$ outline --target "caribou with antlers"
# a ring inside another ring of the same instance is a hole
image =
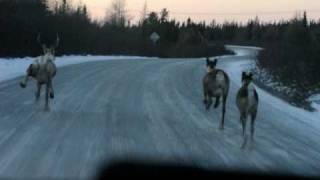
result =
[[[27,84],[29,77],[30,77],[34,78],[37,82],[37,92],[35,93],[36,99],[37,102],[39,100],[41,91],[42,85],[46,85],[45,100],[45,110],[48,111],[49,109],[49,95],[52,100],[54,97],[54,92],[53,88],[52,81],[56,74],[57,70],[56,66],[54,62],[55,58],[55,49],[59,46],[59,37],[57,33],[56,42],[52,45],[48,47],[47,46],[47,45],[41,42],[41,38],[40,33],[37,38],[38,43],[41,45],[43,51],[43,55],[39,56],[27,69],[26,75],[24,79],[20,84],[21,87],[24,88],[28,85]]]

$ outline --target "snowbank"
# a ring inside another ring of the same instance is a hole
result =
[[[254,70],[259,77],[259,80],[264,83],[264,85],[273,89],[279,92],[283,92],[290,96],[292,96],[295,94],[295,90],[281,83],[276,81],[273,76],[263,69],[261,69],[257,68],[254,64],[251,64],[251,69],[255,69]],[[235,52],[236,56],[247,56],[248,58],[252,57],[255,58],[255,56],[264,48],[246,46],[226,45],[226,48],[231,51]],[[313,95],[307,100],[310,102],[312,107],[317,110],[320,111],[320,95]]]
[[[245,46],[228,45],[225,45],[226,49],[231,51],[236,52],[234,53],[238,56],[250,56],[254,57],[258,55],[259,51],[263,50],[263,49],[259,47]]]
[[[29,57],[25,57],[27,58],[0,58],[0,82],[18,77],[25,74],[26,68],[32,63],[35,58]],[[92,62],[110,60],[131,59],[150,59],[145,57],[129,56],[94,56],[88,55],[86,56],[66,56],[56,57],[56,65],[59,67],[87,62]]]
[[[316,94],[312,96],[307,100],[312,103],[312,107],[318,110],[319,112],[320,110],[320,94]],[[320,120],[320,117],[319,118]]]
[[[314,112],[310,112],[300,108],[295,107],[285,101],[273,96],[267,92],[260,88],[256,86],[256,88],[260,97],[264,97],[260,99],[265,99],[269,100],[263,103],[268,103],[272,106],[274,107],[278,107],[282,111],[288,114],[294,114],[295,117],[299,117],[298,119],[312,124],[316,126],[319,126],[320,114],[320,104],[315,103],[316,98],[319,102],[320,100],[320,95],[314,96],[313,97],[313,101],[312,106],[318,110]],[[230,77],[237,85],[241,86],[241,76],[238,75],[242,73],[242,71],[252,70],[255,66],[255,62],[251,59],[248,58],[247,60],[236,61],[230,64],[226,70]],[[237,51],[237,48],[232,50]]]
[[[295,117],[299,117],[300,120],[319,126],[320,114],[320,105],[316,103],[312,104],[315,109],[317,109],[318,110],[314,112],[310,112],[300,108],[295,107],[288,103],[278,98],[273,96],[267,92],[260,88],[256,86],[256,88],[260,97],[264,97],[260,99],[265,99],[269,100],[263,103],[268,103],[274,107],[278,107],[282,111],[289,114],[294,114]],[[231,64],[227,69],[227,73],[229,74],[231,78],[237,85],[241,86],[241,77],[238,75],[242,73],[242,72],[250,69],[254,66],[255,66],[253,61],[252,60],[248,60],[246,61],[242,61],[231,63],[229,64]],[[315,98],[317,97],[319,101],[320,99],[320,95],[313,97]]]

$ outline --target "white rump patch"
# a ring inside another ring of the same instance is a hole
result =
[[[38,57],[34,62],[34,64],[38,64],[41,65],[46,63],[47,61],[45,60],[47,59],[42,56]]]
[[[253,84],[254,83],[250,83],[248,86],[248,94],[249,98],[254,98],[254,94],[255,88]]]
[[[253,83],[250,83],[248,86],[248,97],[249,107],[250,107],[255,104],[257,103],[255,97],[255,88]]]
[[[216,79],[217,83],[222,84],[224,84],[225,80],[224,73],[220,72],[219,71],[216,75]]]
[[[207,73],[211,73],[213,70],[213,69],[209,67],[205,68],[207,69]]]
[[[214,90],[213,93],[214,96],[219,96],[223,94],[226,81],[224,74],[224,73],[219,71],[219,73],[218,71],[215,78],[215,82],[213,87],[211,88]]]
[[[49,54],[45,54],[45,55],[37,57],[33,64],[37,64],[42,65],[46,64],[49,60],[53,61],[55,59],[53,55]]]

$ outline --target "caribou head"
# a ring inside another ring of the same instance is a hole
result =
[[[242,74],[242,83],[244,86],[248,86],[253,80],[253,73],[252,72],[248,73],[244,72]]]
[[[218,60],[216,59],[213,60],[215,61],[210,61],[210,60],[207,56],[206,61],[207,71],[208,73],[213,71],[216,67]]]
[[[56,36],[56,40],[54,44],[50,46],[48,46],[41,41],[41,35],[39,34],[37,38],[37,42],[39,43],[42,48],[44,57],[48,60],[52,60],[52,62],[55,58],[55,50],[59,45],[60,40],[59,37],[58,33]]]

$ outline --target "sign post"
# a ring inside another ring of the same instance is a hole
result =
[[[151,54],[157,55],[158,53],[157,52],[156,45],[160,38],[161,37],[157,34],[159,33],[154,32],[150,35],[150,39],[153,43],[153,46],[152,50],[153,48],[153,53]]]
[[[159,33],[153,32],[150,37],[150,40],[155,44],[159,41],[160,37],[158,34]]]

